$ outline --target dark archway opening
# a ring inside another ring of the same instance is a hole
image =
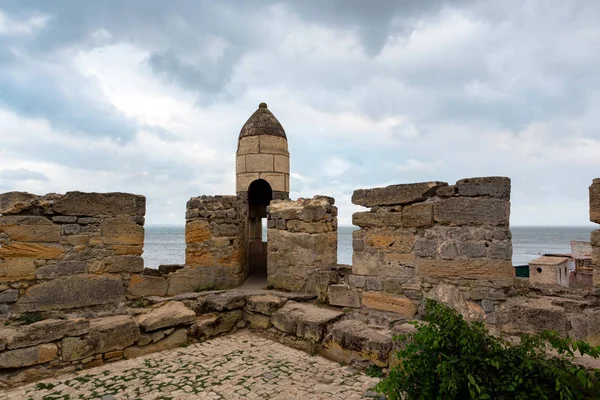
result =
[[[258,285],[266,284],[267,276],[267,237],[263,242],[263,218],[267,218],[267,207],[273,198],[273,192],[269,183],[265,180],[259,179],[251,183],[248,189],[248,219],[247,223],[248,231],[248,242],[247,253],[248,261],[249,281],[254,282]]]

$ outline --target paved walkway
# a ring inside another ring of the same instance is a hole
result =
[[[16,388],[4,393],[2,398],[23,400],[28,399],[101,399],[105,400],[122,399],[349,399],[360,399],[379,381],[350,368],[317,356],[311,356],[305,353],[257,336],[246,330],[187,347],[153,354],[139,358],[111,363],[104,366],[69,374]]]

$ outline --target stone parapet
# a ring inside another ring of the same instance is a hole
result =
[[[269,284],[273,287],[286,290],[316,292],[314,275],[322,268],[332,267],[337,261],[337,209],[334,205],[334,199],[323,196],[316,196],[311,199],[288,200],[272,201],[267,211],[268,243],[267,268]]]
[[[590,221],[600,224],[600,178],[595,178],[589,188],[589,203]],[[594,266],[593,281],[594,287],[600,287],[600,230],[596,230],[592,232],[591,237],[592,253],[591,251],[592,265]]]
[[[130,274],[140,272],[144,269],[142,257],[144,233],[145,197],[126,193],[95,193],[69,192],[65,194],[49,194],[42,196],[21,192],[0,193],[0,292],[0,315],[9,316],[22,313],[61,310],[115,304],[123,300]]]

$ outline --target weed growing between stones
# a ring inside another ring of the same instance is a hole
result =
[[[368,376],[375,378],[380,378],[384,375],[381,367],[377,366],[378,365],[371,364],[366,368],[365,373]]]
[[[593,347],[582,341],[561,338],[555,331],[546,331],[538,335],[524,335],[519,345],[513,345],[503,339],[492,336],[481,322],[467,323],[457,311],[427,299],[425,323],[414,323],[417,329],[415,333],[395,337],[402,349],[398,353],[399,364],[376,386],[379,392],[387,395],[390,400],[435,398],[446,399],[600,399],[600,370],[588,371],[584,367],[571,363],[575,352],[596,358],[600,357],[600,347]],[[559,356],[548,355],[548,349],[554,349]]]

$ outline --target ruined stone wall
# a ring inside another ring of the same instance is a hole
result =
[[[267,271],[269,285],[275,288],[293,291],[315,292],[317,274],[320,269],[329,268],[335,265],[337,261],[337,207],[335,207],[333,198],[322,196],[316,196],[311,199],[285,200],[274,200],[268,208],[268,242]]]
[[[589,188],[589,198],[590,220],[595,223],[600,224],[600,178],[594,179],[592,184]],[[600,287],[600,229],[592,232],[591,236],[592,252],[592,264],[594,267],[594,276],[593,281],[595,287]]]
[[[186,245],[186,267],[169,275],[168,295],[212,288],[226,288],[238,286],[243,282],[247,275],[245,260],[245,249],[243,240],[244,220],[244,206],[243,201],[235,196],[202,196],[192,198],[187,202],[185,237]]]
[[[442,182],[432,182],[398,185],[381,188],[355,190],[352,199],[354,204],[370,207],[371,211],[354,213],[352,222],[361,228],[353,233],[353,263],[348,282],[330,286],[329,295],[331,304],[355,307],[363,306],[412,316],[416,311],[416,302],[431,288],[443,281],[461,281],[462,285],[475,288],[486,285],[488,281],[503,282],[508,286],[513,277],[511,234],[509,228],[510,202],[510,179],[501,177],[463,179],[451,186]]]
[[[131,274],[143,271],[143,260],[140,256],[143,250],[144,233],[145,197],[137,195],[121,193],[93,193],[69,192],[63,195],[53,194],[42,196],[20,192],[0,194],[0,313],[5,317],[30,312],[40,312],[116,304],[122,302]]]

